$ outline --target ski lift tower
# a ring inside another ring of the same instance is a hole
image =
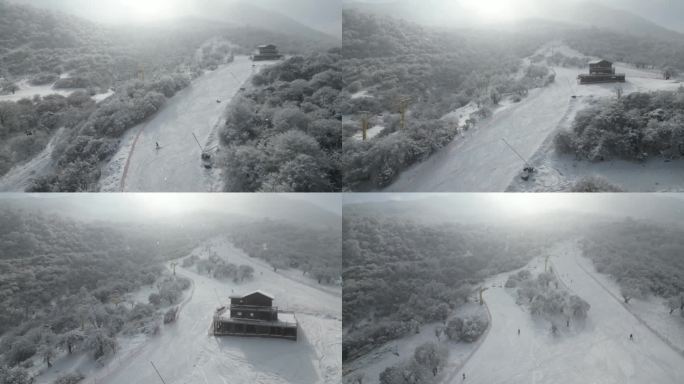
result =
[[[484,305],[483,294],[483,292],[487,290],[489,288],[487,287],[480,287],[479,292],[479,299],[480,305]]]
[[[361,115],[361,121],[362,137],[362,141],[366,141],[367,139],[367,132],[369,128],[369,111],[358,111]]]
[[[138,76],[139,80],[144,82],[145,78],[145,73],[144,66],[143,64],[139,64],[138,67]]]
[[[409,96],[400,96],[398,100],[400,116],[400,126],[401,130],[405,130],[405,123],[406,119],[405,118],[406,112],[408,108],[408,104],[410,103],[411,99]]]
[[[211,155],[207,149],[202,147],[202,146],[194,133],[192,131],[192,135],[201,151],[201,155],[202,165],[207,169],[211,169],[212,167]]]

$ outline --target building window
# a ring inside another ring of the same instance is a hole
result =
[[[242,312],[237,312],[237,316],[242,316]]]
[[[252,317],[254,317],[254,313],[250,313],[250,317],[254,318]]]

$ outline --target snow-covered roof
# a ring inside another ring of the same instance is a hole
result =
[[[231,295],[228,297],[232,299],[235,298],[243,298],[249,296],[253,294],[260,294],[269,298],[272,300],[274,300],[274,296],[261,290],[256,290],[246,294],[240,295]]]
[[[588,63],[591,64],[597,64],[604,63],[611,64],[613,63],[609,61],[604,59],[599,59],[601,60],[595,60]]]

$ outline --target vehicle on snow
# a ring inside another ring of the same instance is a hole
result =
[[[524,168],[520,176],[522,180],[527,181],[529,178],[534,172],[535,171],[533,167],[529,166]]]
[[[201,155],[201,159],[203,167],[207,169],[211,169],[213,167],[213,163],[211,155],[209,152],[204,151]]]

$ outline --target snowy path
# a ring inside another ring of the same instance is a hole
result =
[[[624,184],[632,191],[676,191],[684,189],[681,173],[684,162],[666,163],[656,160],[647,171],[640,164],[623,162],[614,166],[594,163],[579,163],[565,159],[556,159],[552,138],[559,129],[569,127],[578,111],[597,98],[614,97],[616,84],[577,85],[576,76],[587,69],[552,67],[556,74],[555,82],[541,89],[533,89],[521,102],[500,107],[493,116],[478,123],[471,129],[425,161],[409,167],[384,191],[391,192],[484,192],[517,191],[563,191],[577,177],[599,173],[620,184]],[[636,69],[620,63],[615,65],[617,72],[627,73],[627,83],[620,84],[625,95],[630,93],[658,90],[675,90],[682,84],[675,80],[662,80],[655,71]],[[508,142],[540,172],[529,182],[524,182],[518,177],[524,166],[524,162],[503,143],[502,138]]]
[[[257,264],[250,263],[251,259],[225,242],[215,242],[211,247],[231,262],[241,264],[252,264],[255,270],[255,280],[238,284],[223,282],[200,275],[190,270],[177,267],[178,273],[194,280],[194,292],[191,300],[187,302],[175,324],[164,326],[160,335],[148,341],[136,356],[118,367],[104,378],[97,380],[97,384],[144,384],[160,382],[150,363],[152,360],[168,384],[202,383],[261,384],[290,383],[339,383],[341,373],[341,299],[305,285],[299,284]],[[275,339],[228,337],[219,338],[208,335],[214,308],[227,302],[227,297],[231,292],[240,293],[256,289],[262,289],[276,296],[276,305],[284,309],[295,310],[300,324],[300,337],[297,342]]]
[[[555,129],[571,102],[578,69],[554,68],[556,72],[556,81],[545,88],[531,90],[529,94],[522,102],[509,105],[496,112],[493,116],[479,123],[462,137],[458,137],[442,150],[425,161],[409,168],[385,191],[404,192],[402,191],[428,192],[504,191],[514,176],[523,169],[523,162],[503,143],[502,138],[509,142],[523,157],[528,158],[537,150],[549,133]]]
[[[579,250],[575,249],[571,249],[560,261],[561,271],[566,272],[565,276],[561,275],[559,276],[569,288],[575,291],[574,286],[582,282],[581,278],[587,277],[591,278],[606,293],[612,297],[614,301],[621,305],[626,311],[630,312],[635,319],[668,346],[675,352],[681,354],[684,358],[684,351],[679,348],[670,342],[667,337],[660,334],[656,331],[645,321],[632,311],[629,305],[625,305],[622,299],[616,293],[611,291],[605,284],[600,281],[587,259],[581,260],[582,256]],[[580,270],[585,273],[580,274]],[[571,279],[571,282],[566,281]]]
[[[193,81],[191,85],[167,101],[160,111],[148,121],[128,131],[122,140],[122,146],[105,171],[108,175],[102,183],[102,191],[146,192],[163,191],[205,192],[214,189],[216,173],[203,167],[200,159],[201,151],[192,134],[196,135],[203,147],[219,122],[227,104],[252,74],[252,62],[245,56],[236,56],[235,61],[205,74]],[[162,148],[158,150],[154,149],[157,141]],[[216,102],[218,97],[222,103]]]
[[[490,332],[477,353],[471,358],[460,372],[466,374],[466,382],[489,384],[505,383],[564,384],[608,383],[612,384],[643,383],[676,384],[684,381],[684,358],[660,340],[627,311],[606,291],[574,262],[573,252],[580,252],[574,243],[565,243],[553,249],[553,265],[572,290],[592,305],[584,329],[571,329],[558,337],[551,336],[547,321],[533,319],[524,309],[516,304],[513,296],[507,289],[495,288],[487,290],[484,294],[492,315],[492,326]],[[631,342],[627,336],[632,332],[636,339]],[[463,382],[459,375],[452,383]],[[536,258],[537,268],[544,262]],[[519,327],[521,331],[520,337],[516,332]]]

